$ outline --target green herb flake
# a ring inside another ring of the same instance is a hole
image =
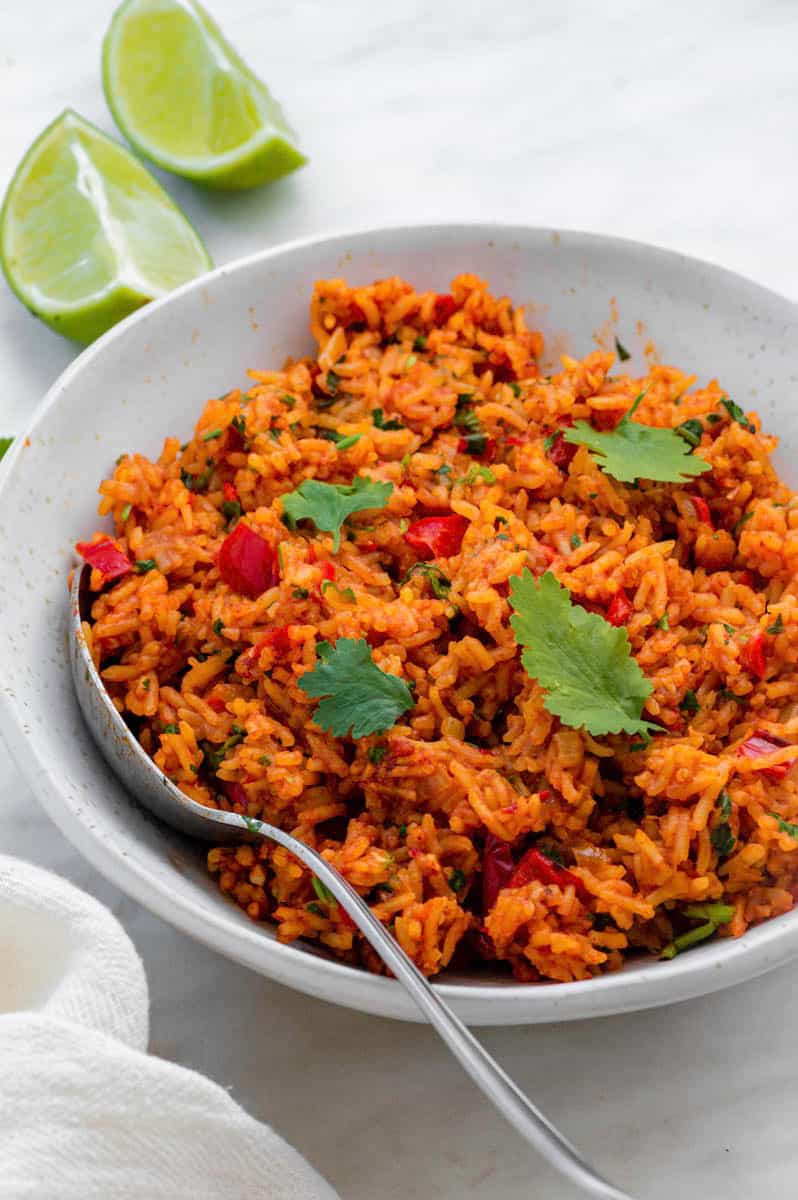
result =
[[[699,446],[704,430],[702,422],[698,419],[692,418],[676,426],[675,432],[693,447]]]
[[[326,376],[325,385],[328,392],[332,397],[336,397],[340,388],[341,380],[340,376],[334,371],[330,369]]]
[[[387,753],[387,746],[383,744],[371,746],[368,751],[368,758],[371,763],[377,766],[384,759]]]
[[[340,548],[340,530],[346,518],[359,511],[383,508],[393,492],[393,484],[379,482],[363,476],[356,476],[351,485],[332,485],[313,479],[306,479],[296,490],[281,497],[285,519],[290,528],[295,528],[299,520],[311,520],[318,530],[334,533],[334,553]]]
[[[404,428],[403,424],[398,419],[392,418],[386,421],[384,417],[384,413],[382,408],[374,408],[371,413],[373,422],[376,428],[385,431],[393,431],[400,430]]]
[[[696,694],[694,690],[688,690],[680,703],[679,707],[682,712],[692,715],[696,714],[699,710],[700,706]]]
[[[460,868],[454,868],[448,878],[449,887],[456,893],[462,891],[466,883],[466,875]]]
[[[614,341],[617,355],[620,362],[624,362],[630,359],[631,355],[621,342],[617,336],[615,336]]]
[[[658,629],[665,630],[665,631],[669,630],[669,620],[667,612],[665,612],[656,623]]]
[[[780,831],[786,834],[791,838],[798,842],[798,825],[787,821],[778,814],[770,811],[770,815],[777,821]]]
[[[426,579],[435,597],[439,599],[446,599],[451,588],[451,581],[436,564],[427,562],[417,562],[409,569],[404,578],[403,583],[408,581],[415,576],[420,576]]]
[[[308,589],[303,587],[295,587],[292,593],[293,598],[301,600],[307,599],[310,594]]]
[[[517,642],[523,648],[522,663],[530,677],[536,679],[545,691],[544,707],[566,724],[576,728],[584,728],[594,736],[624,731],[641,734],[660,728],[642,717],[643,706],[653,689],[632,655],[626,629],[613,626],[603,618],[573,603],[569,593],[549,570],[538,581],[526,568],[522,575],[511,578],[510,602],[514,612],[510,622]]]
[[[224,500],[221,505],[221,512],[226,519],[229,525],[237,521],[241,518],[243,510],[240,501],[236,500]]]
[[[510,382],[508,385],[516,398],[520,397],[521,393],[521,388],[518,383]]]
[[[321,592],[323,596],[331,587],[344,599],[352,603],[356,603],[356,596],[354,591],[351,587],[341,588],[333,580],[324,580],[321,586]]]
[[[336,443],[336,448],[339,452],[343,452],[349,449],[358,443],[361,439],[363,435],[358,433],[358,434],[349,435],[342,438]]]
[[[150,691],[151,681],[150,677],[145,677],[142,681],[142,687],[144,691]]]
[[[325,915],[320,905],[315,901],[306,904],[306,910],[311,913],[320,917],[324,917]]]
[[[737,537],[740,532],[746,523],[752,519],[754,515],[754,510],[748,510],[742,514],[734,525],[732,530],[733,536]]]
[[[728,398],[723,398],[720,402],[725,409],[732,421],[737,423],[750,432],[756,432],[755,427],[746,416],[742,408],[733,401]]]
[[[577,534],[575,533],[570,536],[570,544],[572,549],[578,549],[582,544],[582,538]]]
[[[128,520],[132,510],[132,505],[129,503],[124,505],[120,515],[121,522],[124,523]]]
[[[607,432],[596,431],[584,420],[577,421],[574,426],[563,431],[564,440],[572,444],[583,445],[593,452],[600,468],[620,482],[632,483],[641,478],[661,482],[681,482],[688,478],[711,470],[711,466],[693,453],[680,435],[673,429],[652,427],[632,421],[632,417],[646,394],[641,392],[614,430]]]
[[[163,725],[161,733],[165,734],[180,734],[179,725],[176,723],[169,723]]]
[[[332,892],[328,889],[324,883],[315,876],[311,880],[313,889],[320,901],[329,905],[333,905],[337,902]]]
[[[221,436],[224,431],[220,428],[214,428],[203,433],[200,440],[203,442],[207,442],[215,439]]]
[[[317,645],[317,661],[312,671],[306,673],[299,679],[299,687],[308,696],[321,699],[314,717],[315,724],[337,737],[351,736],[357,738],[388,731],[403,713],[412,708],[414,702],[410,689],[405,681],[376,667],[366,640],[342,638],[322,652],[322,642]]]
[[[296,398],[288,394],[283,394],[281,398],[282,403],[290,409],[294,408],[297,402]]]
[[[218,636],[222,636],[224,627],[223,621],[218,617],[213,623],[212,627],[214,633]]]
[[[776,621],[766,629],[767,634],[774,636],[782,633],[785,627],[781,613],[777,615]]]
[[[456,480],[456,484],[464,486],[473,486],[480,479],[490,484],[494,483],[496,480],[494,473],[486,466],[473,464],[465,475]]]
[[[406,359],[404,365],[404,370],[408,371],[415,365],[417,361],[417,356],[414,354],[410,354]]]
[[[145,574],[153,570],[157,569],[157,563],[154,559],[137,560],[134,564],[134,568],[137,573],[141,574]]]
[[[416,351],[421,352],[425,350],[427,345],[427,338],[422,334],[418,334],[415,338],[413,344],[413,350]]]

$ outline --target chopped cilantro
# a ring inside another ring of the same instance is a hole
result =
[[[520,397],[521,393],[521,388],[518,383],[510,382],[508,385],[516,398]]]
[[[658,727],[642,718],[643,705],[653,689],[631,654],[626,628],[613,626],[603,618],[573,603],[567,589],[547,570],[538,582],[526,568],[522,575],[511,578],[510,602],[514,612],[510,622],[517,642],[523,648],[522,663],[528,674],[545,689],[544,706],[565,724],[586,730],[596,736],[612,732],[644,733]]]
[[[224,500],[221,505],[221,511],[228,523],[228,525],[238,521],[242,515],[242,507],[239,500]]]
[[[292,594],[293,598],[303,600],[309,598],[309,590],[303,587],[297,587],[293,589]]]
[[[318,916],[323,917],[325,915],[320,905],[315,901],[307,903],[306,910]]]
[[[212,476],[214,468],[214,463],[212,459],[209,459],[203,472],[197,475],[193,475],[181,468],[181,480],[186,488],[190,491],[197,493],[206,490]]]
[[[464,887],[466,883],[466,877],[464,872],[460,868],[455,868],[451,873],[448,880],[450,888],[455,892],[461,891]]]
[[[449,482],[448,478],[452,473],[452,467],[448,464],[443,464],[434,471],[435,475],[440,477],[442,482]]]
[[[342,438],[338,441],[336,447],[339,452],[343,452],[357,444],[361,438],[363,434],[354,434]]]
[[[487,466],[473,464],[465,475],[456,480],[457,485],[472,486],[479,478],[488,483],[495,483],[495,474]]]
[[[439,567],[433,563],[425,562],[417,562],[407,572],[402,582],[406,582],[415,575],[423,576],[427,580],[434,595],[439,599],[446,599],[451,588],[451,582]]]
[[[774,811],[769,814],[777,820],[780,831],[797,841],[798,841],[798,825],[787,821]]]
[[[417,356],[414,354],[410,354],[406,359],[404,365],[404,370],[407,371],[411,369],[415,365],[417,361]]]
[[[337,396],[341,381],[340,377],[335,371],[331,370],[327,372],[325,383],[328,393],[333,397]]]
[[[137,560],[134,564],[134,568],[137,573],[142,574],[148,573],[149,571],[157,569],[157,563],[154,559]]]
[[[341,588],[332,580],[324,580],[321,586],[321,592],[323,596],[332,587],[342,598],[352,603],[356,603],[356,597],[355,593],[351,587]]]
[[[747,704],[747,698],[737,694],[728,688],[725,687],[719,690],[719,697],[724,700],[730,700],[743,705]]]
[[[257,760],[260,765],[269,766],[272,764],[272,760],[270,756],[265,754],[261,756]]]
[[[468,432],[462,440],[465,444],[462,448],[463,452],[477,456],[484,454],[487,448],[488,442],[488,436],[483,432]]]
[[[616,335],[614,341],[619,361],[623,362],[628,360],[631,356],[627,349],[622,344]]]
[[[382,408],[374,408],[371,414],[374,425],[379,429],[386,431],[400,430],[404,428],[403,424],[399,420],[392,418],[387,421],[384,418],[384,413]]]
[[[551,450],[555,442],[560,435],[559,431],[555,431],[544,438],[543,444],[545,453],[548,454]]]
[[[203,442],[207,442],[215,439],[221,436],[224,431],[220,428],[214,428],[203,433],[200,440]]]
[[[123,523],[126,522],[129,517],[132,510],[132,505],[129,503],[124,505],[120,515],[120,518]]]
[[[577,534],[575,533],[570,536],[570,544],[572,549],[576,549],[582,545],[582,538]]]
[[[637,741],[630,744],[629,748],[630,752],[638,752],[646,749],[650,743],[645,741]]]
[[[735,635],[737,631],[736,627],[725,623],[723,623],[723,627],[726,632],[730,637]]]
[[[223,622],[221,618],[217,618],[213,623],[212,627],[214,633],[218,636],[222,636],[224,626]]]
[[[351,735],[356,738],[384,732],[392,726],[401,714],[413,707],[413,698],[407,683],[398,677],[382,671],[374,662],[366,640],[341,638],[332,649],[323,643],[317,644],[317,661],[313,669],[300,677],[299,686],[308,696],[321,699],[314,716],[315,724],[337,737]]]
[[[368,751],[368,759],[372,764],[377,765],[382,761],[387,753],[387,746],[383,744],[371,746]]]
[[[426,337],[422,334],[418,334],[415,338],[413,344],[413,350],[420,352],[426,349],[427,341]]]
[[[675,432],[693,447],[699,446],[703,432],[703,425],[700,420],[693,418],[687,420],[676,427]]]
[[[169,723],[163,725],[162,729],[162,733],[167,734],[176,734],[180,733],[178,723]]]
[[[742,513],[742,514],[733,527],[732,532],[735,537],[736,537],[747,522],[753,518],[754,514],[754,510],[749,510]]]
[[[720,402],[725,409],[732,420],[737,423],[750,432],[755,432],[755,426],[749,421],[741,407],[728,398],[723,398]]]
[[[577,421],[574,426],[563,431],[564,439],[572,444],[587,446],[598,458],[598,465],[619,482],[631,483],[640,478],[654,481],[681,482],[687,477],[699,475],[712,469],[710,465],[690,451],[683,439],[674,429],[652,427],[632,421],[632,417],[646,393],[641,393],[613,431],[597,432],[584,420]]]
[[[406,824],[401,824],[398,828],[398,833],[400,837],[404,838],[407,836],[408,828]]]
[[[689,689],[686,693],[679,706],[680,710],[684,712],[692,715],[698,712],[700,707],[695,691]]]
[[[231,733],[226,740],[217,746],[209,746],[206,742],[205,757],[211,771],[215,773],[231,749],[238,745],[246,737],[246,731],[235,724],[231,728]]]
[[[144,691],[149,691],[151,684],[151,680],[149,677],[145,677],[142,681],[142,687]]]
[[[666,611],[657,622],[657,627],[662,630],[669,630],[669,619]]]
[[[295,528],[298,521],[305,519],[311,520],[319,530],[334,533],[334,553],[340,548],[340,530],[347,517],[358,511],[376,508],[383,508],[394,490],[392,484],[379,482],[363,476],[356,476],[351,485],[332,485],[313,479],[306,479],[296,490],[281,497],[286,521],[291,528]]]
[[[777,616],[776,620],[772,625],[767,628],[766,632],[770,635],[778,635],[784,631],[784,624],[781,612]]]
[[[712,846],[721,858],[728,857],[734,847],[736,840],[728,823],[722,821],[711,831],[710,840]]]
[[[293,409],[297,402],[295,398],[289,394],[283,394],[281,398],[283,404],[285,404],[289,409]]]
[[[327,904],[336,904],[335,895],[314,875],[311,882],[315,893],[320,901]]]

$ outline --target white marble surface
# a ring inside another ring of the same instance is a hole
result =
[[[795,220],[798,6],[786,0],[577,3],[566,0],[508,0],[500,7],[467,0],[419,0],[400,6],[368,0],[215,0],[212,11],[286,106],[312,162],[306,170],[262,192],[208,196],[177,180],[167,184],[200,227],[217,263],[285,239],[329,229],[426,219],[487,218],[605,231],[653,241],[721,262],[790,295],[798,295],[798,224]],[[0,755],[0,849],[49,865],[106,901],[124,922],[145,960],[151,984],[153,1050],[208,1073],[304,1151],[348,1200],[475,1197],[576,1199],[574,1189],[558,1181],[487,1108],[429,1032],[335,1009],[249,974],[180,936],[125,898],[80,859],[42,813],[26,787]],[[587,1154],[643,1200],[683,1195],[707,1198],[794,1197],[797,1173],[798,1061],[792,1009],[798,964],[730,992],[656,1012],[567,1026],[485,1032],[485,1041]],[[111,130],[99,83],[99,47],[113,0],[85,0],[77,7],[53,0],[3,6],[0,67],[0,186],[36,133],[66,105]],[[74,349],[37,324],[0,286],[0,434],[16,432]]]

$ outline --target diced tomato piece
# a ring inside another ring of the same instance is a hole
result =
[[[226,701],[220,696],[216,695],[208,697],[206,703],[212,708],[214,712],[220,713],[226,709]]]
[[[553,563],[559,556],[558,550],[546,543],[539,543],[539,547],[543,554],[549,564]]]
[[[219,570],[223,580],[232,590],[254,599],[279,583],[279,561],[277,552],[273,546],[241,520],[223,542],[218,557]]]
[[[261,644],[270,646],[276,654],[285,654],[292,646],[292,641],[289,632],[292,627],[291,625],[273,627],[264,637]]]
[[[449,557],[458,553],[469,524],[468,519],[456,514],[446,516],[432,516],[420,519],[410,525],[404,536],[406,540],[423,558]]]
[[[608,622],[614,626],[619,627],[626,625],[630,617],[635,610],[625,591],[620,590],[614,596],[607,610],[606,618]]]
[[[229,482],[225,482],[223,485],[223,495],[224,501],[231,503],[239,502],[240,498],[239,494],[235,486]]]
[[[441,325],[447,322],[450,317],[457,309],[457,304],[453,297],[449,294],[437,294],[434,304],[434,317],[436,324]]]
[[[740,572],[738,581],[742,586],[753,587],[754,583],[754,578],[753,574],[750,570],[746,569]]]
[[[220,781],[222,788],[231,804],[237,807],[242,807],[246,813],[249,803],[246,791],[241,783],[233,781]]]
[[[696,517],[698,521],[709,525],[710,529],[714,529],[712,517],[707,501],[702,497],[694,494],[690,494],[689,499],[694,508]]]
[[[336,573],[336,569],[335,564],[328,560],[324,560],[320,562],[320,570],[323,581],[331,581],[335,579]]]
[[[103,577],[103,582],[108,582],[126,575],[132,571],[133,567],[127,556],[121,552],[110,537],[106,537],[96,542],[90,543],[77,543],[76,550],[92,568],[100,571]]]
[[[754,759],[771,754],[779,748],[789,745],[790,743],[763,730],[756,730],[753,735],[737,748],[738,756]],[[787,761],[762,770],[762,774],[773,780],[779,780],[784,778],[790,769],[792,764]]]
[[[529,440],[516,435],[508,435],[505,440],[506,444],[517,447],[524,445]]]
[[[566,441],[561,431],[558,431],[547,452],[548,457],[554,465],[563,470],[567,469],[577,452],[578,446]]]
[[[510,844],[492,834],[488,834],[485,841],[482,863],[482,912],[486,916],[493,907],[501,890],[507,886],[515,869],[515,865],[511,850]]]
[[[357,544],[360,550],[367,553],[375,551],[378,547],[377,541],[367,540]]]
[[[517,377],[515,371],[508,360],[493,366],[493,377],[495,383],[510,383],[515,381]]]
[[[740,657],[742,663],[746,670],[761,680],[765,677],[767,666],[765,656],[765,641],[764,634],[760,631],[756,631],[742,649]]]
[[[536,880],[546,885],[556,885],[562,888],[572,886],[579,899],[585,902],[589,900],[590,894],[579,877],[572,872],[560,866],[537,849],[531,849],[522,856],[506,887],[513,888],[521,887]]]
[[[614,430],[625,414],[621,409],[613,410],[600,410],[592,412],[591,421],[592,427],[598,431],[605,432]]]

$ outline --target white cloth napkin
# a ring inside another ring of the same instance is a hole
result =
[[[0,856],[0,1199],[5,1200],[285,1200],[336,1200],[336,1194],[306,1162],[269,1128],[249,1117],[222,1088],[198,1074],[147,1054],[148,992],[141,960],[119,923],[102,905],[63,880],[19,860]]]

